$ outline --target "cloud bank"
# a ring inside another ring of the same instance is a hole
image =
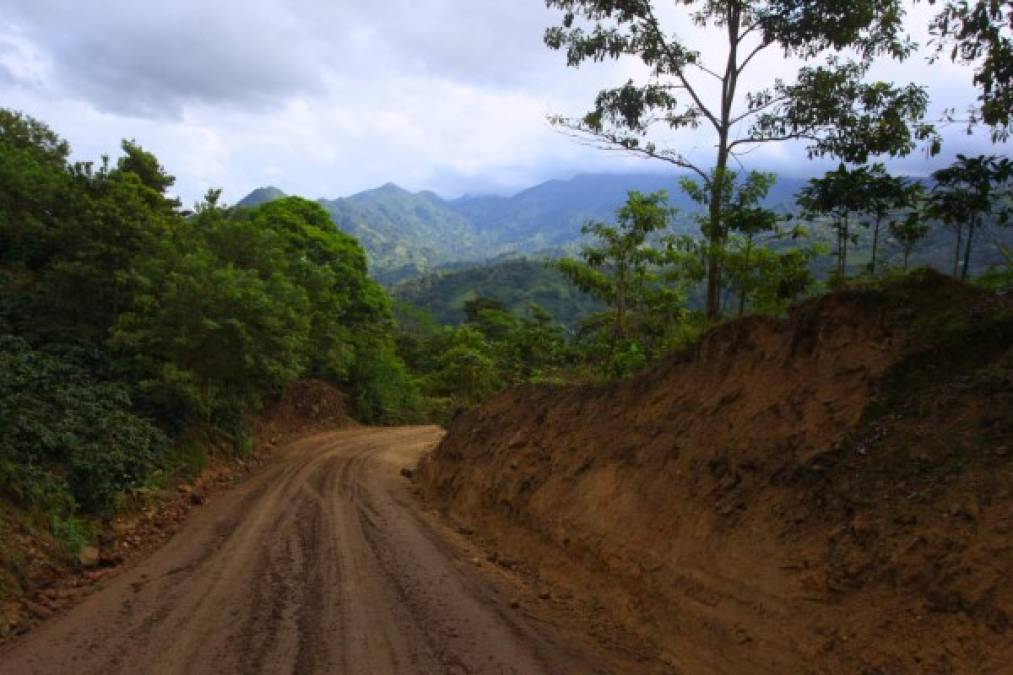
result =
[[[443,194],[514,191],[545,179],[582,172],[646,170],[644,161],[582,146],[550,128],[544,117],[550,112],[582,113],[600,87],[614,85],[640,72],[636,63],[611,62],[574,70],[542,44],[542,31],[558,17],[539,0],[488,3],[471,0],[388,0],[383,3],[324,0],[175,1],[167,4],[107,0],[101,4],[58,0],[12,0],[0,21],[0,101],[46,121],[71,141],[77,158],[92,159],[117,150],[120,138],[134,138],[157,155],[178,180],[177,189],[186,202],[194,201],[209,187],[221,185],[232,202],[258,185],[275,184],[291,193],[333,197],[392,181],[413,189],[432,189]],[[920,61],[881,67],[880,77],[929,83],[936,107],[964,107],[973,100],[969,71],[944,62],[932,66]],[[812,172],[799,146],[769,147],[749,157],[750,166],[795,174]],[[956,126],[948,130],[945,152],[996,152],[983,135],[967,136]],[[703,133],[685,132],[676,140],[688,153],[705,159],[712,141]],[[896,169],[919,174],[944,161],[916,155],[893,164]],[[791,67],[772,53],[755,72],[790,76]],[[924,25],[927,9],[923,5],[912,24]]]

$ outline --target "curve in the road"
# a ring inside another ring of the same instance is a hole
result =
[[[275,463],[194,515],[166,546],[116,578],[71,611],[47,623],[0,654],[0,671],[6,674],[167,673],[206,674],[241,673],[497,673],[521,674],[602,672],[601,665],[533,619],[510,610],[499,591],[475,570],[423,520],[398,471],[435,443],[443,432],[434,426],[385,429],[360,428],[309,436],[289,446]]]

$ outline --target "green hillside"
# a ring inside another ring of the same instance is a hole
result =
[[[578,290],[554,267],[543,260],[523,259],[512,259],[488,265],[448,272],[435,273],[400,284],[392,289],[394,299],[405,301],[425,310],[440,324],[461,324],[465,319],[464,305],[467,301],[482,298],[497,300],[512,312],[524,316],[532,303],[547,311],[558,321],[571,329],[576,327],[580,319],[590,313],[603,309],[603,305],[586,294]]]
[[[677,212],[673,229],[680,233],[697,234],[694,215],[700,211],[678,187],[679,174],[592,174],[545,182],[512,196],[467,196],[447,201],[431,191],[412,193],[391,183],[344,198],[318,200],[338,227],[358,240],[367,253],[372,276],[384,284],[396,284],[436,272],[486,265],[500,256],[555,257],[576,251],[581,226],[589,220],[611,221],[631,189],[646,193],[666,189]],[[927,265],[943,271],[951,270],[953,234],[945,228],[933,228],[927,240],[918,245],[910,261],[912,266]],[[1010,229],[995,228],[978,242],[971,272],[977,274],[1003,262],[996,241],[1013,244]],[[795,211],[794,196],[804,183],[800,178],[780,177],[764,202],[782,215]],[[868,262],[871,237],[867,229],[855,227],[856,240],[849,262],[855,272]],[[276,187],[257,188],[237,205],[256,206],[286,195]],[[900,249],[884,234],[882,259],[889,264],[901,264]],[[833,240],[828,229],[817,222],[807,224],[814,239],[830,244]],[[456,291],[465,278],[476,281],[485,275],[477,272],[475,277],[459,277],[428,292],[442,294],[445,287]],[[429,302],[433,307],[454,305],[454,295]],[[575,308],[562,309],[562,315],[574,316]]]
[[[390,283],[417,276],[441,264],[457,260],[478,260],[496,254],[489,238],[476,230],[468,220],[450,208],[446,202],[432,192],[411,193],[393,184],[386,185],[345,198],[320,201],[338,227],[358,240],[368,252],[374,276],[384,282]]]

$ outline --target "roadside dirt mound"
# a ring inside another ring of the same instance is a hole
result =
[[[839,292],[801,305],[786,319],[752,318],[727,324],[653,371],[628,381],[601,387],[530,386],[511,390],[455,419],[443,443],[418,468],[423,493],[454,520],[477,531],[505,555],[524,561],[538,577],[586,599],[654,644],[663,673],[1010,673],[1013,651],[1013,303],[927,272],[882,289]]]
[[[347,395],[335,386],[327,382],[319,380],[303,380],[291,383],[286,387],[278,400],[264,410],[251,424],[255,435],[259,440],[270,441],[286,434],[312,431],[331,430],[359,424],[350,416]]]

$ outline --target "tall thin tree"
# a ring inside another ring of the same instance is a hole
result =
[[[661,0],[545,0],[548,7],[563,10],[561,23],[546,30],[545,41],[549,48],[566,51],[568,64],[574,68],[585,62],[634,56],[649,69],[645,79],[598,92],[592,111],[577,119],[554,115],[550,121],[595,144],[669,162],[696,174],[710,193],[707,222],[702,233],[707,241],[706,310],[711,318],[719,313],[722,251],[728,234],[722,215],[726,205],[721,187],[730,163],[756,145],[802,139],[810,156],[835,156],[849,162],[864,163],[871,154],[905,155],[923,140],[936,150],[940,140],[933,127],[923,121],[928,99],[924,89],[916,85],[899,86],[865,79],[875,57],[906,58],[915,47],[902,32],[903,11],[900,0],[833,0],[801,3],[796,0],[673,0],[671,8],[678,17],[688,19],[690,27],[680,26],[680,32],[697,32],[695,46],[681,39],[663,18]],[[674,144],[660,145],[652,131],[660,126],[671,132],[704,126],[712,132],[715,147],[712,165],[690,156]],[[744,91],[743,83],[762,81],[763,71],[748,70],[767,49],[806,60],[791,80],[776,78],[754,90]],[[706,43],[710,49],[720,44],[723,54],[718,64],[706,64],[699,50]],[[852,57],[840,57],[845,49]]]

